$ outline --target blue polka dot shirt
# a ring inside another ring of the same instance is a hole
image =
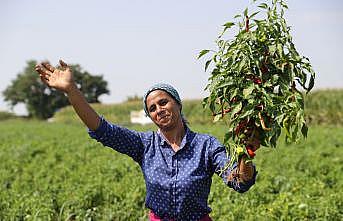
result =
[[[140,165],[143,173],[146,185],[146,207],[150,209],[159,217],[185,221],[195,221],[212,211],[207,204],[213,174],[215,173],[221,176],[226,185],[241,193],[246,191],[255,183],[256,173],[256,169],[253,179],[244,183],[240,183],[236,180],[228,182],[227,177],[234,168],[228,169],[222,172],[229,160],[225,148],[217,139],[212,136],[193,132],[188,128],[178,151],[175,153],[161,133],[157,132],[139,132],[109,123],[102,117],[100,125],[95,131],[89,130],[89,135],[106,146],[110,147],[119,152],[129,156]]]

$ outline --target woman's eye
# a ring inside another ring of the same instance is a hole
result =
[[[149,108],[149,112],[154,112],[156,108],[154,107],[156,106],[152,106]]]
[[[168,102],[167,100],[162,100],[161,103],[162,106],[166,105]]]

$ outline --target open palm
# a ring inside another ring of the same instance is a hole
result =
[[[75,85],[71,68],[64,62],[60,59],[61,68],[56,68],[52,66],[47,62],[44,62],[40,64],[36,65],[36,66],[35,70],[39,73],[41,80],[48,86],[64,92],[67,92],[72,89]]]

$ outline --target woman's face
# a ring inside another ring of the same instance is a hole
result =
[[[152,120],[158,127],[164,130],[172,129],[176,127],[178,123],[181,123],[182,121],[180,112],[181,108],[180,104],[179,104],[166,92],[162,90],[156,90],[151,92],[148,96],[146,100],[147,109]]]

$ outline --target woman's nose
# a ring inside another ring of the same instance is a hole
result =
[[[157,105],[159,106],[156,106],[157,114],[160,114],[164,112],[164,110],[161,106]]]

